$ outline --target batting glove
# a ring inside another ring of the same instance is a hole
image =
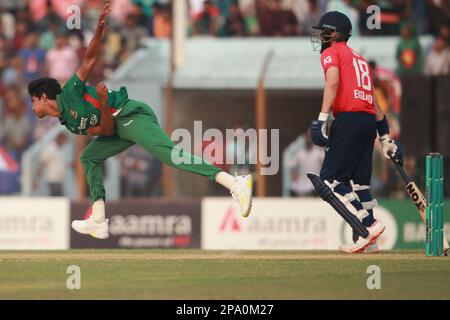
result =
[[[403,154],[403,148],[401,144],[397,141],[394,140],[390,138],[390,136],[386,134],[386,135],[381,136],[379,140],[382,146],[383,152],[383,153],[388,160],[392,157],[393,157],[402,167],[404,163]]]
[[[328,137],[326,133],[326,122],[328,118],[328,114],[326,113],[320,113],[319,116],[318,120],[314,120],[311,125],[310,129],[310,133],[312,141],[315,145],[320,146],[322,147],[326,145],[328,141]]]

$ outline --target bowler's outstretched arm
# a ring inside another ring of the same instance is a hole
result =
[[[99,58],[101,52],[101,48],[102,38],[106,22],[107,15],[111,12],[111,8],[109,3],[106,3],[103,9],[102,13],[99,18],[98,24],[94,35],[90,42],[88,47],[86,51],[81,64],[79,68],[76,73],[79,79],[84,82],[87,80],[90,73],[94,67]]]

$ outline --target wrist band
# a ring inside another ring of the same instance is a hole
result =
[[[389,135],[389,129],[386,116],[384,116],[382,120],[376,122],[376,125],[377,131],[380,137],[384,136],[385,135]]]

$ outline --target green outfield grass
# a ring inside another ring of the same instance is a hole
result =
[[[97,250],[41,251],[0,251],[0,299],[7,299],[450,299],[450,257],[426,258],[423,252],[388,252],[376,255],[346,255],[335,252],[317,251],[212,251],[190,250]],[[81,290],[70,290],[66,289],[67,269],[68,265],[78,265],[81,269]],[[377,265],[381,270],[381,290],[369,290],[366,285],[367,279],[370,275],[366,273],[369,265]]]

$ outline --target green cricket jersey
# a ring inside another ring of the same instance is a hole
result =
[[[87,129],[99,125],[101,116],[100,103],[95,87],[88,86],[75,75],[64,85],[61,93],[56,98],[58,107],[61,113],[59,120],[67,129],[73,133],[83,135],[87,135]],[[125,103],[129,100],[126,87],[122,87],[117,91],[108,90],[108,96],[107,105],[112,115],[117,117]]]

